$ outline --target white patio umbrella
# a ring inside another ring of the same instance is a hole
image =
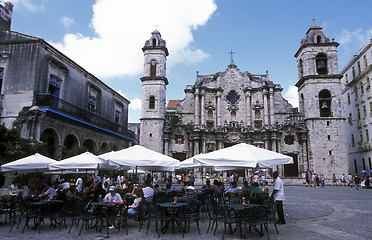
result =
[[[48,170],[48,165],[57,161],[50,158],[42,155],[38,153],[35,154],[24,158],[22,158],[14,161],[1,165],[1,171],[3,172],[7,172],[16,171],[20,173],[43,172],[47,170]]]
[[[193,157],[186,159],[180,162],[179,168],[187,169],[191,169],[198,168],[202,167],[200,163],[198,163],[194,162],[194,157]],[[203,154],[198,154],[201,155]]]
[[[155,151],[151,150],[139,145],[136,145],[131,147],[114,152],[107,153],[99,156],[102,159],[108,160],[112,164],[122,166],[128,166],[139,169],[143,170],[166,171],[173,171],[179,167],[180,161]]]
[[[86,170],[84,171],[91,170],[114,170],[119,169],[119,165],[110,164],[106,161],[93,154],[89,152],[86,152],[79,155],[74,156],[54,163],[49,165],[48,167],[50,171],[69,170]]]
[[[213,164],[216,168],[229,167],[236,167],[253,168],[257,166],[257,165],[262,168],[271,168],[276,165],[288,164],[293,163],[292,157],[268,150],[261,148],[256,147],[252,145],[242,143],[236,145],[205,154],[199,155],[194,156],[194,162],[203,165],[211,166],[209,165]]]

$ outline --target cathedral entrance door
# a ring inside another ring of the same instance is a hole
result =
[[[299,176],[298,165],[298,158],[297,154],[285,154],[292,157],[293,159],[293,164],[285,164],[284,167],[284,176],[287,177],[297,177]]]

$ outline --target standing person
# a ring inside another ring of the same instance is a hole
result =
[[[235,181],[235,172],[233,172],[230,177],[229,179],[230,185],[231,186],[233,186],[233,184]]]
[[[340,176],[341,183],[343,187],[346,185],[346,181],[345,174],[342,174],[341,178]]]
[[[188,176],[189,182],[188,180],[188,184],[191,186],[194,186],[195,178],[194,174],[193,173],[192,171]]]
[[[223,174],[220,174],[219,178],[219,182],[222,183],[224,182],[224,179]]]
[[[358,175],[355,175],[354,180],[355,186],[358,191],[359,189],[360,183],[360,179]]]
[[[76,189],[78,192],[82,192],[83,190],[83,181],[81,177],[77,177],[79,178],[77,179],[75,184],[76,188]]]
[[[278,172],[276,171],[273,172],[274,183],[274,187],[271,196],[274,200],[276,203],[277,208],[277,212],[279,219],[279,224],[284,224],[286,223],[284,215],[283,204],[283,202],[285,199],[284,189],[283,182],[279,176]]]
[[[310,181],[311,183],[310,178],[311,180],[311,175],[309,171],[307,171],[306,174],[306,187],[311,186]]]
[[[325,179],[323,174],[320,174],[320,181],[321,187],[324,187],[325,185]]]
[[[338,186],[337,183],[337,179],[335,174],[333,172],[332,179],[332,186]]]
[[[348,183],[347,181],[348,186],[352,187],[353,185],[353,178],[350,172],[347,177],[347,179]]]

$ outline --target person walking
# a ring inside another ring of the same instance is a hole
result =
[[[284,189],[283,182],[279,176],[278,172],[276,171],[273,172],[274,183],[274,187],[271,195],[270,195],[272,199],[276,202],[277,212],[279,219],[278,224],[284,224],[286,223],[284,215],[283,202],[285,199]]]

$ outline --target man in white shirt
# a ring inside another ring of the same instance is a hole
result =
[[[115,186],[110,186],[109,191],[109,193],[104,197],[103,201],[106,202],[114,202],[123,203],[123,201],[121,195],[114,190],[116,190]]]
[[[144,197],[145,199],[149,197],[153,197],[154,195],[154,190],[155,189],[151,188],[151,184],[148,182],[146,182],[143,186],[142,190],[144,194]]]
[[[44,193],[43,195],[45,196],[49,196],[48,197],[49,200],[53,200],[53,199],[57,194],[56,190],[50,185],[52,184],[47,183],[45,189],[47,189]]]
[[[76,189],[78,192],[82,192],[83,190],[83,182],[82,178],[79,177],[76,181],[75,186],[76,184]]]
[[[283,204],[284,199],[285,201],[284,189],[283,185],[283,181],[281,180],[277,171],[274,171],[273,173],[274,183],[274,187],[271,197],[273,197],[275,202],[276,202],[277,213],[279,218],[279,220],[278,224],[284,224],[286,223],[284,215]]]

